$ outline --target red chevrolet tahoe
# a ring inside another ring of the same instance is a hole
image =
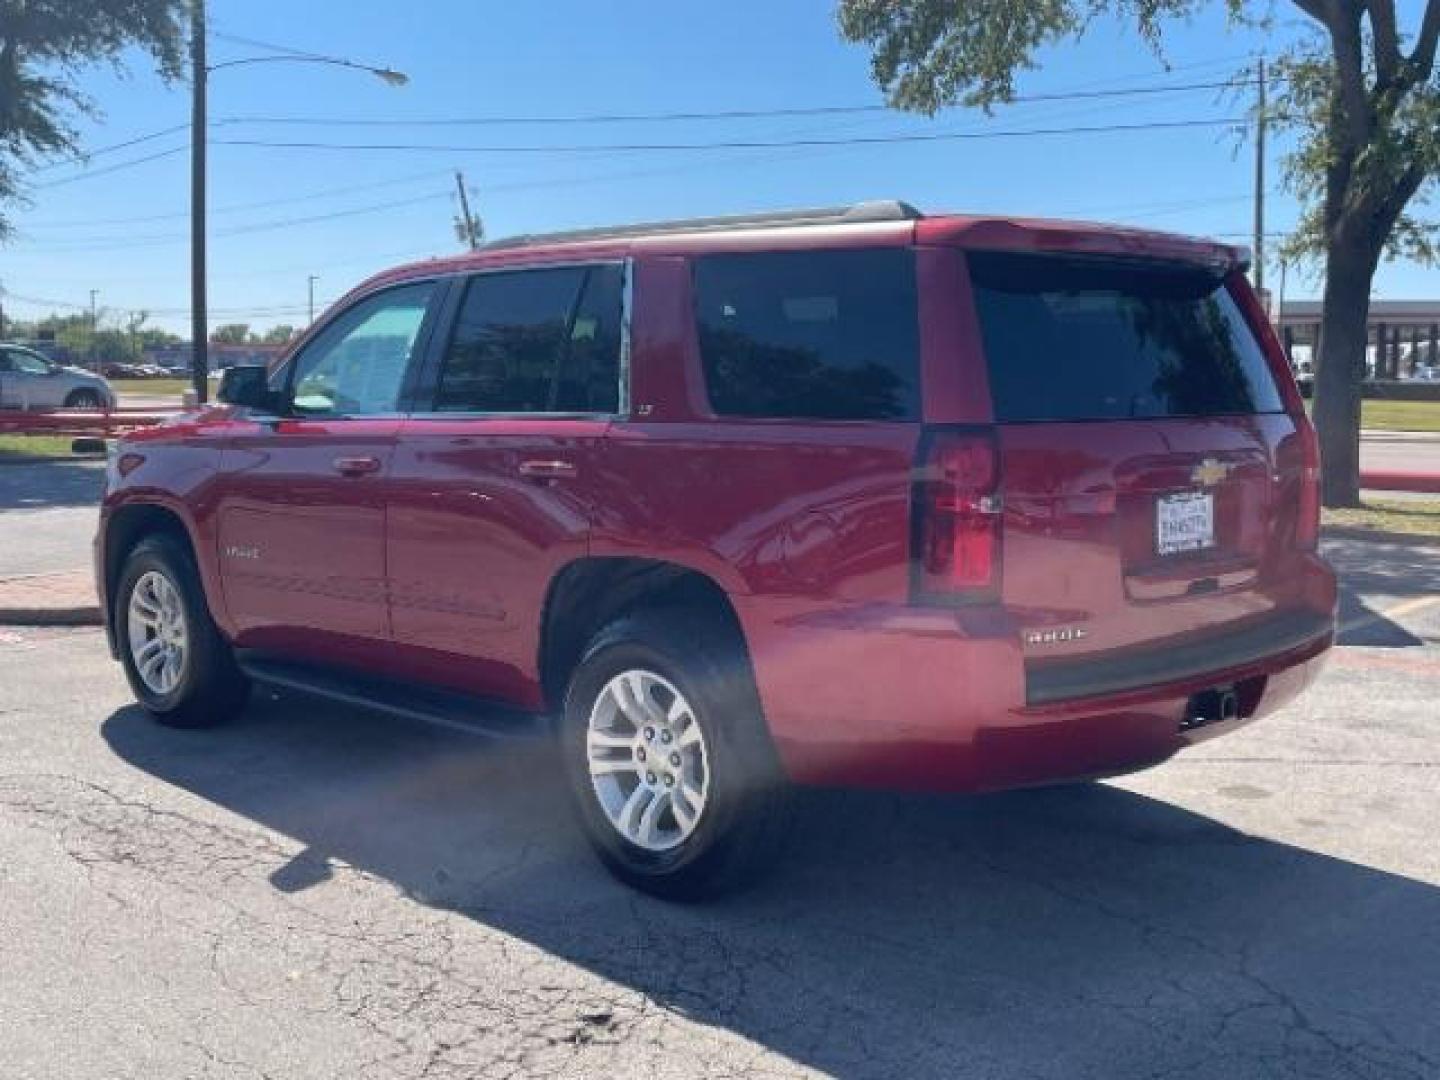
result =
[[[98,578],[112,646],[142,704],[169,725],[211,725],[239,711],[253,682],[277,684],[412,716],[553,733],[582,824],[605,864],[630,884],[669,897],[701,896],[744,879],[779,843],[791,783],[976,791],[1110,775],[1143,767],[1285,705],[1311,680],[1334,635],[1335,577],[1317,553],[1317,444],[1294,383],[1234,248],[1167,235],[1045,221],[921,214],[892,202],[525,238],[385,272],[354,290],[262,377],[215,406],[125,439],[112,453],[97,544]]]

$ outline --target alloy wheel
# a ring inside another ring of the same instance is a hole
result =
[[[694,709],[673,684],[654,672],[633,668],[613,676],[599,692],[590,713],[586,736],[587,763],[594,791],[609,822],[625,840],[653,853],[676,849],[693,834],[704,813],[710,789],[710,766],[705,735]]]
[[[129,646],[135,669],[147,689],[158,695],[168,695],[177,687],[182,677],[189,650],[189,636],[185,612],[178,589],[164,573],[150,569],[137,580],[130,594],[127,623]]]

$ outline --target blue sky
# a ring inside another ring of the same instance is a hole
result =
[[[783,109],[881,104],[864,51],[839,39],[831,4],[816,2],[477,3],[472,0],[306,3],[295,0],[212,0],[212,64],[268,51],[229,39],[248,38],[398,68],[412,81],[396,90],[363,73],[302,63],[244,66],[216,73],[211,82],[211,322],[304,323],[308,275],[316,274],[322,304],[374,271],[396,262],[459,249],[451,225],[455,168],[463,169],[489,234],[900,196],[926,209],[1073,216],[1245,239],[1251,226],[1252,149],[1224,127],[952,140],[903,144],[675,152],[527,152],[327,150],[226,145],[241,140],[505,147],[870,137],[906,133],[956,133],[1218,119],[1238,115],[1241,106],[1215,89],[1016,104],[992,115],[953,109],[931,120],[887,113],[653,123],[362,126],[345,121]],[[187,145],[183,130],[79,165],[61,163],[34,175],[33,205],[15,212],[18,240],[0,252],[7,311],[26,318],[51,308],[21,297],[85,306],[94,288],[108,320],[138,308],[171,330],[188,328],[188,157],[183,151],[108,173],[106,168]],[[1220,82],[1301,27],[1289,3],[1278,4],[1282,21],[1271,38],[1228,28],[1218,11],[1170,30],[1163,64],[1126,29],[1101,22],[1078,44],[1048,51],[1018,85],[1025,95]],[[163,85],[141,58],[123,72],[95,71],[83,79],[104,113],[82,128],[92,150],[188,121],[188,87]],[[1377,296],[1440,296],[1440,270],[1394,264],[1381,270]],[[1292,226],[1296,207],[1279,189],[1279,145],[1272,149],[1268,232]],[[1318,284],[1291,270],[1287,296],[1314,296]],[[1405,26],[1418,22],[1418,0],[1400,4]]]

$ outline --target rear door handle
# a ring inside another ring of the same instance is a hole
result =
[[[533,479],[564,479],[573,478],[578,472],[577,467],[571,462],[560,460],[549,460],[534,459],[521,462],[518,470],[522,476]]]
[[[379,471],[381,467],[381,462],[379,458],[371,456],[347,456],[334,459],[333,466],[335,471],[344,476],[355,477],[373,474]]]

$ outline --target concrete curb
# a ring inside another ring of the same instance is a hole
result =
[[[1423,548],[1433,551],[1440,550],[1440,538],[1422,533],[1403,533],[1374,529],[1353,525],[1336,525],[1322,525],[1321,537],[1322,542],[1327,539],[1389,544]]]
[[[59,627],[100,626],[104,623],[98,605],[63,608],[0,608],[0,626]]]

